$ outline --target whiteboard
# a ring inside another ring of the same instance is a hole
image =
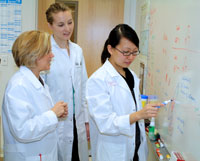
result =
[[[149,30],[148,68],[146,87],[146,94],[154,94],[158,95],[160,101],[167,100],[173,98],[175,102],[167,105],[166,107],[162,107],[156,120],[156,126],[169,152],[173,151],[177,151],[181,153],[187,161],[200,161],[200,151],[199,153],[200,145],[200,17],[200,0],[152,0],[151,2]]]

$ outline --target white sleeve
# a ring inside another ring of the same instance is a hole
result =
[[[129,119],[129,115],[123,115],[119,116],[113,109],[113,106],[110,98],[110,94],[106,85],[102,80],[93,79],[89,79],[87,83],[86,91],[86,95],[88,102],[89,113],[94,120],[100,132],[100,133],[110,135],[119,135],[123,134],[124,135],[133,136],[134,134],[133,127],[132,129],[130,123]]]
[[[34,107],[34,106],[31,102],[31,95],[26,92],[20,85],[18,85],[6,92],[4,99],[4,104],[3,106],[10,130],[16,139],[21,142],[30,142],[39,140],[46,135],[51,132],[55,130],[57,126],[58,120],[54,112],[50,110],[44,112],[38,115],[33,116],[33,112],[31,109],[37,110],[38,107]],[[20,90],[20,95],[19,93]]]

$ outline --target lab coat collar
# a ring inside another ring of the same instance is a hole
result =
[[[111,76],[112,77],[117,77],[121,76],[113,66],[109,61],[108,58],[104,64],[104,66]]]
[[[112,77],[116,80],[119,85],[128,90],[129,90],[129,88],[127,84],[124,79],[117,71],[109,61],[108,58],[104,64],[104,66],[107,71],[111,76]],[[135,85],[136,87],[139,83],[139,79],[136,74],[132,71],[130,70],[134,77]]]
[[[30,69],[25,66],[20,66],[20,70],[19,68],[20,71],[24,76],[25,77],[35,86],[35,88],[39,89],[39,88],[43,87],[39,80],[38,79],[33,73]]]
[[[53,48],[53,46],[58,48],[59,48],[59,47],[56,42],[52,34],[51,36],[51,44]]]
[[[104,68],[105,67],[107,71],[113,79],[115,81],[116,81],[117,84],[128,91],[129,93],[130,91],[130,90],[125,80],[124,79],[117,71],[109,61],[108,58],[104,64]]]
[[[57,48],[63,49],[61,48],[60,48],[58,44],[56,42],[52,34],[51,37],[51,45]],[[72,46],[72,44],[71,40],[68,40],[69,46],[69,50]]]
[[[116,77],[121,76],[109,61],[108,58],[104,64],[105,67],[112,77]],[[134,76],[134,80],[136,81],[139,81],[139,79],[135,73],[131,70],[129,69],[133,75]]]
[[[74,65],[75,61],[76,57],[75,59],[76,55],[76,52],[75,54],[76,48],[74,51],[75,46],[72,44],[74,43],[69,40],[68,42],[69,44],[70,55],[69,60],[70,58],[70,63],[73,63],[68,67],[72,67]],[[56,42],[52,34],[51,36],[51,43],[52,47],[56,48],[59,50],[57,51],[62,51],[63,49],[64,48],[60,48],[58,44]],[[72,68],[71,73],[72,78],[73,82],[74,85],[74,68]],[[61,54],[66,54],[67,51],[63,52],[58,52]],[[64,50],[66,50],[65,48]]]

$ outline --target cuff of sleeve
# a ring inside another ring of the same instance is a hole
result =
[[[51,110],[49,110],[48,112],[47,110],[47,114],[50,118],[53,125],[53,123],[57,124],[58,123],[58,119],[55,113]]]
[[[134,131],[130,124],[130,122],[129,115],[123,115],[125,116],[121,116],[120,119],[119,119],[117,124],[118,124],[120,132],[121,133],[125,135],[132,136],[134,135]]]

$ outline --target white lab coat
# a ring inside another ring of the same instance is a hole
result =
[[[108,60],[97,70],[88,80],[86,88],[86,97],[88,102],[89,114],[90,114],[92,123],[90,123],[91,140],[92,156],[93,161],[133,161],[133,159],[135,148],[135,124],[130,125],[129,120],[129,115],[136,110],[135,104],[132,95],[128,86],[126,82],[123,77],[119,74]],[[141,144],[139,150],[139,155],[140,161],[146,161],[148,152],[146,139],[145,132],[144,120],[139,120],[139,125],[141,133]],[[138,109],[139,111],[141,108],[140,96],[139,87],[139,80],[133,71],[131,71],[134,77],[135,82],[135,86],[134,90]]]
[[[16,72],[9,82],[6,89],[3,102],[2,113],[3,124],[4,142],[4,161],[40,161],[40,153],[42,161],[57,161],[57,136],[56,129],[58,122],[58,120],[54,112],[49,109],[53,107],[53,104],[47,85],[42,86],[42,85],[33,73],[26,66],[21,66],[18,72]]]
[[[82,49],[76,44],[70,41],[69,42],[70,57],[68,54],[67,50],[59,47],[52,36],[51,39],[52,48],[52,52],[54,55],[53,62],[52,60],[50,71],[44,75],[44,81],[48,84],[52,98],[54,103],[61,100],[68,104],[68,117],[59,121],[58,131],[59,137],[59,146],[58,151],[59,157],[59,161],[71,161],[72,148],[73,142],[73,99],[72,86],[74,87],[75,93],[75,114],[78,139],[79,155],[80,161],[88,161],[88,146],[87,139],[86,135],[85,122],[88,122],[88,113],[86,103],[85,92],[86,82],[88,78],[85,66],[84,57],[83,59]]]

